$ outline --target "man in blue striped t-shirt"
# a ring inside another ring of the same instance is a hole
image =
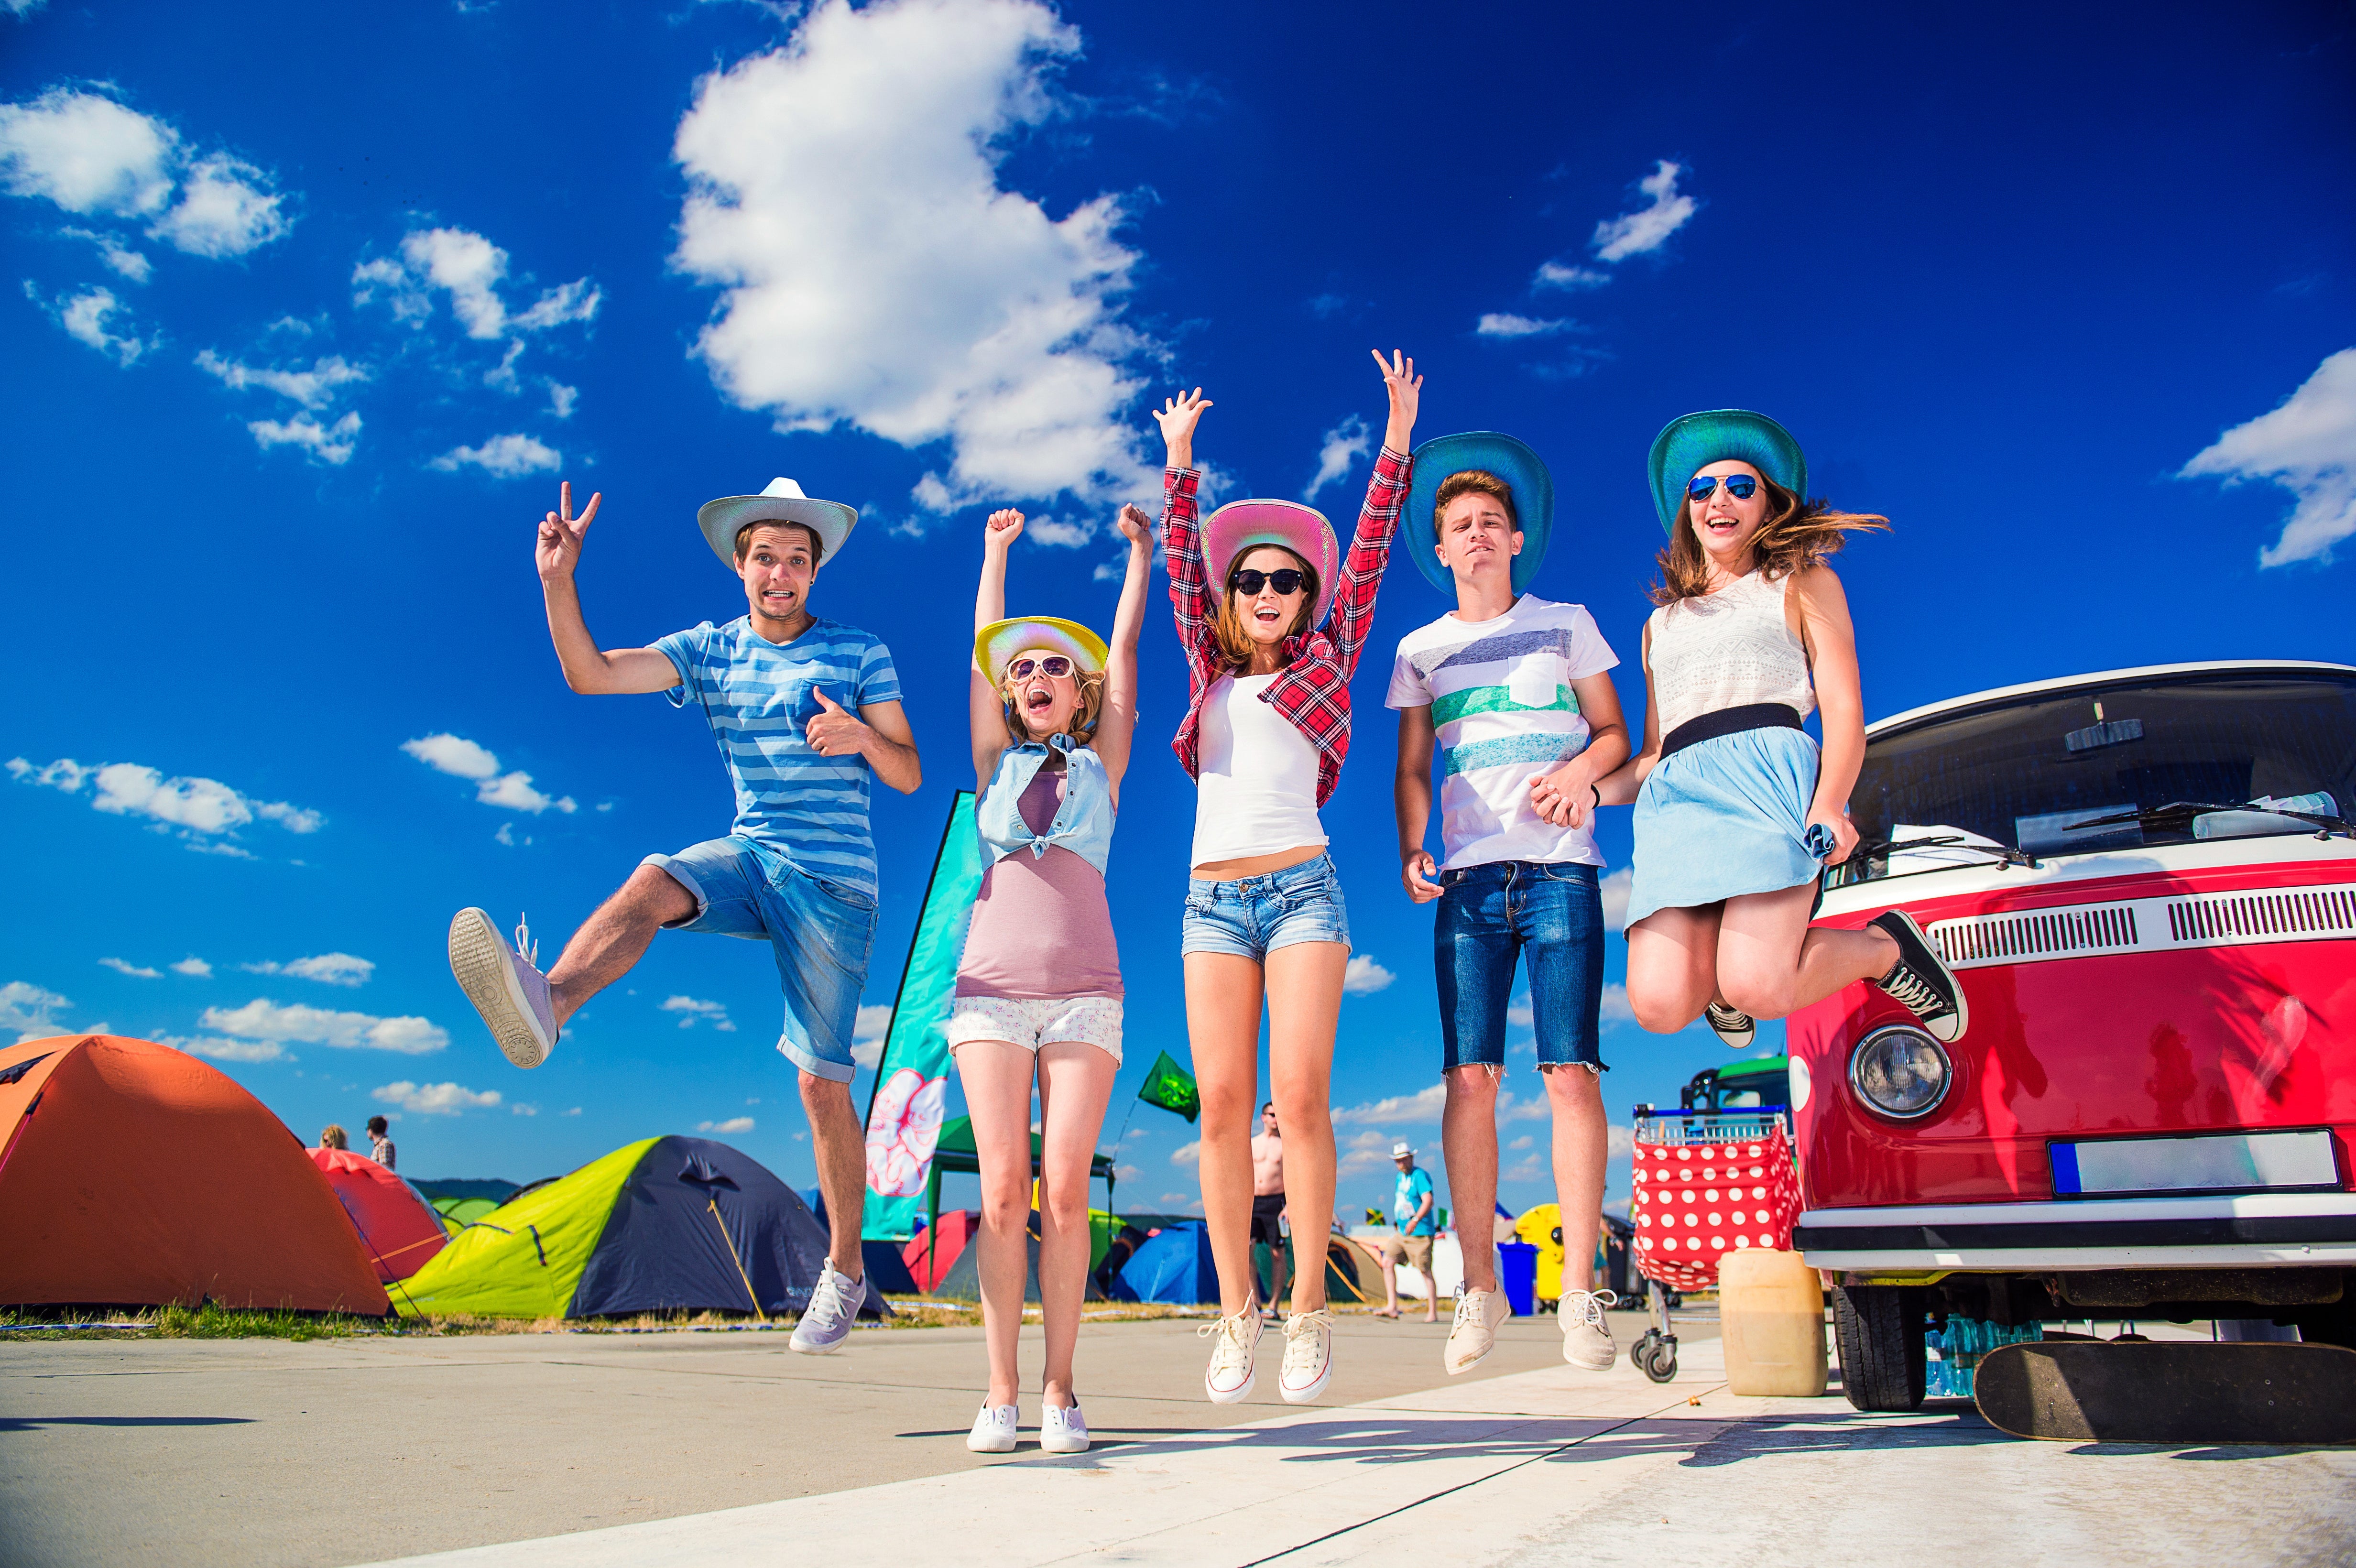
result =
[[[921,770],[889,652],[873,635],[815,616],[807,604],[818,569],[836,557],[857,518],[851,507],[805,496],[791,480],[776,479],[762,496],[721,497],[698,511],[706,542],[743,581],[749,613],[722,627],[707,622],[637,649],[602,650],[585,626],[573,575],[600,495],[574,519],[568,482],[540,528],[536,555],[553,642],[570,688],[595,695],[665,692],[674,705],[701,709],[735,788],[736,816],[730,836],[648,858],[576,933],[544,976],[522,927],[511,949],[481,909],[462,910],[450,927],[452,971],[512,1062],[529,1069],[546,1059],[566,1018],[636,964],[660,928],[766,939],[777,964],[786,1002],[778,1049],[798,1067],[831,1231],[830,1256],[791,1341],[795,1349],[819,1354],[839,1348],[866,1297],[860,1245],[865,1183],[864,1139],[850,1099],[855,1018],[876,923],[877,869],[868,815],[871,776],[906,794],[919,787]]]

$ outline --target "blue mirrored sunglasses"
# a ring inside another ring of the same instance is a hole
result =
[[[1724,482],[1730,495],[1738,499],[1749,499],[1755,494],[1759,481],[1752,476],[1738,475],[1725,477]],[[1696,502],[1707,500],[1716,490],[1720,481],[1717,476],[1701,475],[1690,480],[1687,488],[1688,498]]]

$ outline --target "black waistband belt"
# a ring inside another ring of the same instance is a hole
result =
[[[1701,715],[1677,727],[1664,741],[1660,754],[1663,759],[1682,750],[1712,739],[1748,731],[1772,728],[1804,731],[1798,711],[1784,703],[1764,703],[1739,706]]]

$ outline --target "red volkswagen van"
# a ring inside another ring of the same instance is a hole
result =
[[[1893,906],[1912,914],[1956,972],[1968,1001],[1968,1030],[1944,1046],[1878,989],[1855,986],[1788,1019],[1791,1087],[1804,1193],[1794,1245],[1832,1277],[1844,1385],[1860,1409],[1912,1409],[1925,1395],[1925,1325],[1955,1316],[2011,1327],[2090,1318],[2237,1319],[2295,1325],[2307,1340],[2356,1346],[2356,666],[2260,661],[2149,667],[1986,691],[1876,722],[1850,809],[1862,836],[1858,854],[1828,873],[1818,923],[1848,929]]]

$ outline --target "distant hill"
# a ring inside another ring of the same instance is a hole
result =
[[[429,1200],[482,1198],[503,1203],[519,1189],[519,1184],[500,1179],[449,1179],[431,1180],[416,1180],[412,1183]]]

